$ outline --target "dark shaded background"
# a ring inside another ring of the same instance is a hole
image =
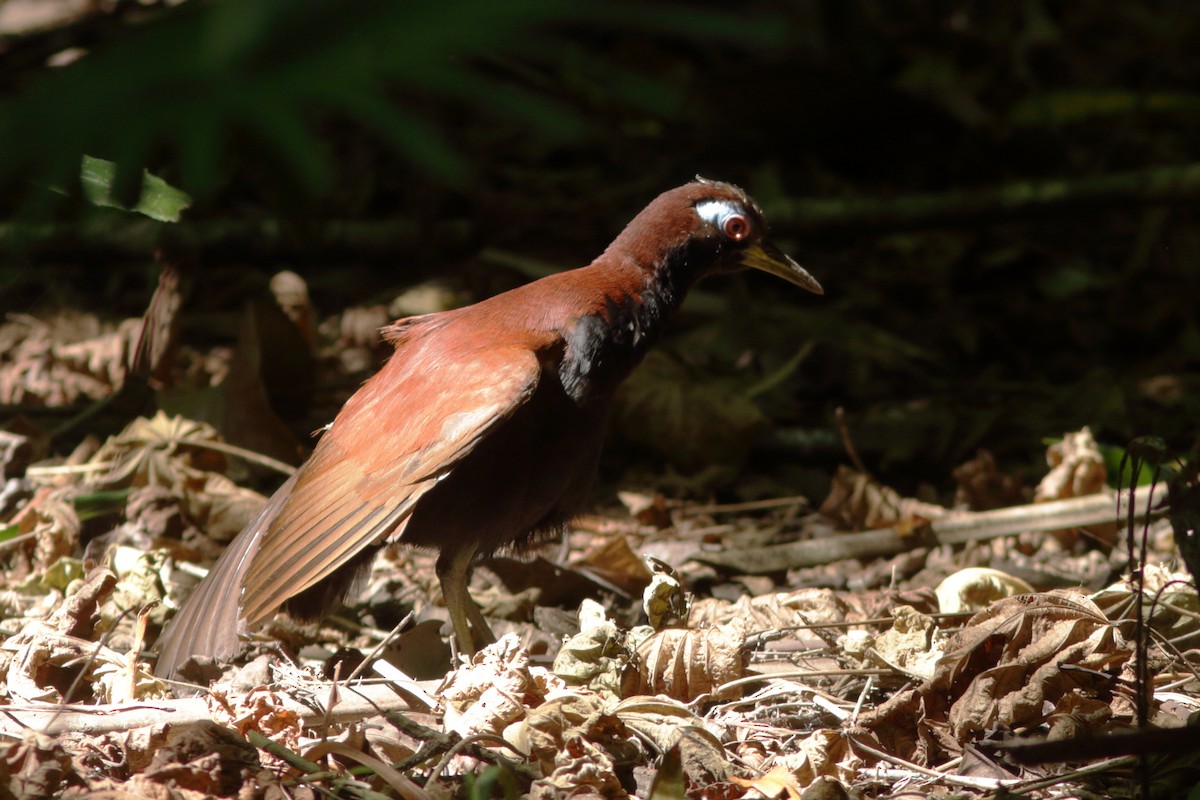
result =
[[[0,41],[0,244],[0,310],[84,308],[119,317],[141,314],[156,283],[155,251],[186,267],[189,288],[183,337],[197,347],[234,341],[242,306],[281,268],[300,272],[322,314],[391,298],[404,288],[435,277],[470,298],[482,298],[552,268],[586,264],[652,196],[697,174],[743,184],[765,207],[779,242],[819,278],[828,292],[819,300],[757,274],[712,281],[692,297],[663,352],[650,359],[628,391],[610,464],[676,490],[743,495],[820,492],[833,464],[844,458],[833,419],[838,406],[864,462],[885,481],[910,490],[925,480],[947,492],[952,467],[985,446],[1017,474],[1039,474],[1044,440],[1088,424],[1107,445],[1154,433],[1178,451],[1192,444],[1197,416],[1200,157],[1200,6],[1192,2],[766,2],[682,5],[556,2],[187,2],[175,8],[119,1],[44,28],[6,33]],[[119,162],[118,196],[133,198],[143,166],[194,196],[194,205],[174,225],[86,203],[74,187],[83,153]],[[309,431],[337,407],[319,404],[292,425]],[[87,53],[66,67],[48,68],[47,60],[71,47]]]

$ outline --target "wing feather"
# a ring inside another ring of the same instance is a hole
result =
[[[474,449],[481,439],[528,401],[535,390],[542,370],[535,353],[524,347],[497,348],[494,344],[459,358],[430,358],[436,354],[420,353],[394,360],[350,400],[300,472],[290,495],[266,532],[243,581],[242,609],[246,621],[253,626],[274,612],[283,602],[331,575],[365,548],[398,536],[417,501]],[[364,453],[375,461],[364,463]]]

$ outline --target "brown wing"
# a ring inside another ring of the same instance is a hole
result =
[[[522,347],[483,347],[468,353],[447,353],[435,342],[411,344],[403,350],[348,402],[299,474],[288,498],[268,528],[242,582],[242,615],[252,625],[264,620],[285,601],[332,574],[368,546],[399,535],[416,502],[488,434],[532,397],[542,370],[534,352]]]
[[[156,646],[159,654],[155,673],[169,679],[174,677],[178,669],[190,656],[199,655],[228,658],[237,652],[240,623],[239,604],[241,580],[259,546],[262,534],[269,526],[289,496],[297,478],[298,472],[281,486],[268,502],[258,517],[230,543],[204,579],[169,623],[159,638]]]
[[[236,653],[238,632],[243,622],[255,625],[270,616],[286,601],[333,573],[365,548],[387,538],[398,538],[418,499],[441,479],[491,431],[529,400],[542,372],[535,352],[521,346],[446,347],[453,337],[412,337],[399,352],[348,401],[307,462],[272,497],[263,513],[234,540],[160,638],[157,674],[171,676],[190,655],[228,657]]]

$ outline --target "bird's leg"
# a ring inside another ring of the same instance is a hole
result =
[[[469,578],[477,546],[473,543],[463,547],[445,549],[437,561],[436,569],[454,632],[458,653],[473,655],[476,650],[471,631],[472,626],[480,638],[489,642],[495,640],[478,607],[470,596],[468,590]]]

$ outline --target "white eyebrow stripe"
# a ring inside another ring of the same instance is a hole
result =
[[[695,209],[700,218],[718,227],[723,219],[733,213],[742,213],[740,208],[735,204],[726,200],[707,200],[696,204]]]

